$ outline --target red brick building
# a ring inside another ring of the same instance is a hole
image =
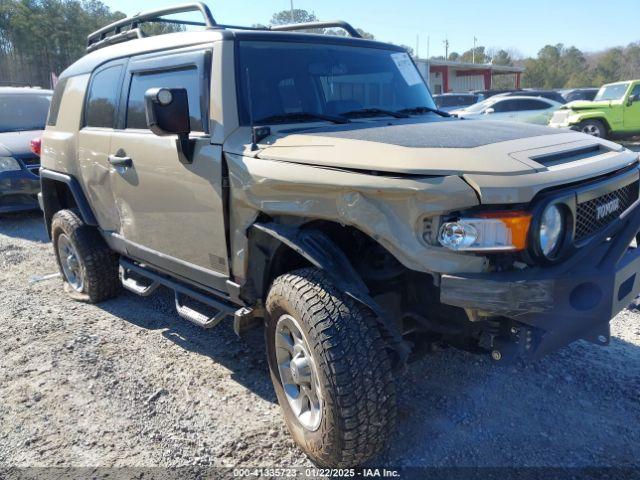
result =
[[[495,78],[499,76],[507,81],[500,81],[500,88],[520,88],[521,76],[524,71],[522,67],[501,66],[486,64],[477,64],[433,59],[427,60],[417,59],[416,63],[422,75],[427,80],[432,93],[437,94],[451,92],[461,93],[473,90],[488,90],[495,86]]]

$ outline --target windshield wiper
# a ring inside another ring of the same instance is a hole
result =
[[[283,123],[301,121],[299,122],[317,120],[322,120],[332,122],[338,124],[343,124],[350,123],[349,119],[344,117],[312,112],[289,112],[291,113],[278,114],[265,117],[258,120],[255,123],[259,124],[264,123]]]
[[[452,117],[449,113],[438,109],[424,106],[417,106],[419,107],[407,108],[398,111],[398,113],[407,114],[409,115],[414,114],[435,113],[443,117]]]
[[[383,109],[375,108],[362,108],[364,109],[354,110],[350,111],[339,114],[346,117],[366,117],[385,116],[389,116],[397,118],[407,118],[410,116],[402,112],[396,112]]]

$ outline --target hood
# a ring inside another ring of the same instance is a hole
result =
[[[31,130],[33,131],[10,132],[0,133],[0,155],[8,156],[23,157],[31,156],[33,155],[30,149],[30,141],[41,136],[43,132],[40,130]]]
[[[611,101],[608,100],[604,101],[594,101],[578,100],[565,104],[562,108],[574,110],[600,109],[607,108],[611,107]]]
[[[429,120],[410,119],[401,121],[383,122],[355,122],[350,124],[309,128],[301,128],[276,131],[268,140],[269,145],[256,154],[260,158],[328,167],[364,171],[391,172],[401,174],[434,175],[458,175],[468,173],[511,175],[530,173],[542,166],[515,154],[526,150],[564,145],[585,139],[586,135],[534,125],[508,122],[447,119]]]

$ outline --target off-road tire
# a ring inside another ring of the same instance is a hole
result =
[[[98,303],[116,297],[120,291],[120,283],[118,273],[118,255],[110,249],[96,228],[85,224],[75,210],[60,210],[53,216],[51,228],[53,245],[56,258],[65,286],[65,290],[74,299],[91,303]],[[58,249],[58,240],[61,234],[65,234],[70,240],[78,254],[80,262],[80,269],[83,281],[82,291],[78,292],[72,288],[66,280],[59,256]]]
[[[605,124],[601,120],[593,119],[589,119],[581,122],[574,127],[573,128],[574,130],[601,138],[606,139],[608,135],[608,131]],[[597,131],[597,134],[594,133]]]
[[[319,466],[335,468],[359,466],[382,451],[394,429],[396,418],[396,395],[391,363],[375,318],[369,310],[335,287],[323,271],[312,268],[305,268],[277,277],[273,283],[266,302],[267,320],[265,333],[271,378],[289,430],[297,444]],[[316,431],[310,431],[301,425],[289,404],[282,387],[275,354],[275,332],[278,319],[285,314],[291,315],[301,326],[315,364],[323,401],[321,422]]]

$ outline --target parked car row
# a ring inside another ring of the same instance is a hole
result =
[[[640,79],[613,83],[605,85],[599,89],[593,88],[572,89],[559,91],[541,90],[519,90],[502,92],[488,91],[463,94],[448,93],[433,97],[439,108],[457,117],[467,119],[485,119],[522,122],[546,125],[556,128],[568,128],[601,138],[619,138],[640,135]]]

